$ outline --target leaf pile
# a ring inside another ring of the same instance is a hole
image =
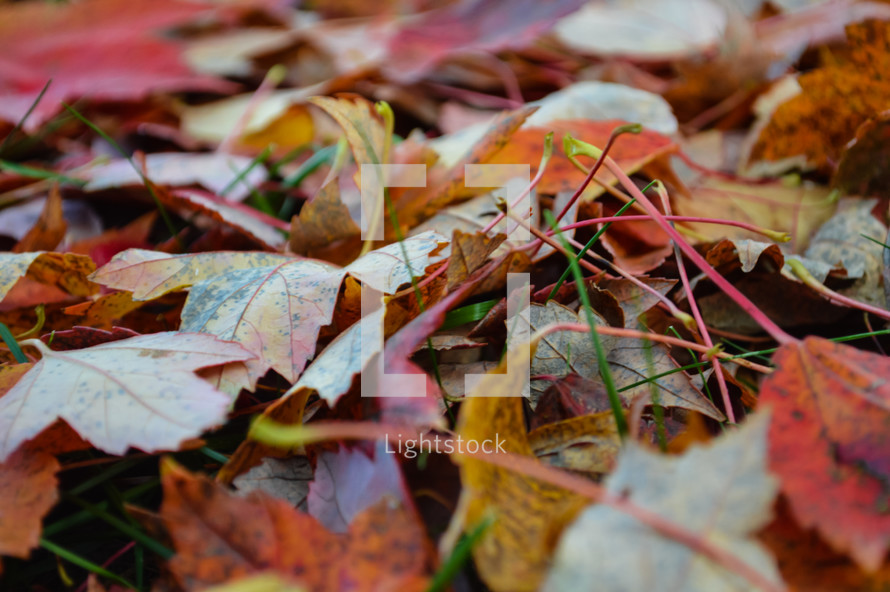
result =
[[[29,0],[0,4],[0,415],[0,588],[12,590],[320,591],[878,591],[890,587],[890,360],[890,220],[887,201],[890,5],[872,1],[826,2],[419,0],[415,2],[245,2],[80,0],[66,3]]]

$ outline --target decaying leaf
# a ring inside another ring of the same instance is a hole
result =
[[[313,473],[311,464],[306,456],[296,456],[285,459],[280,459],[269,457],[263,459],[262,463],[234,479],[233,484],[241,494],[245,495],[253,491],[262,491],[274,497],[286,500],[293,506],[303,511],[307,511],[307,498]]]
[[[530,446],[537,457],[555,466],[596,476],[609,473],[619,452],[621,445],[613,413],[607,410],[606,412],[580,416],[544,425],[532,431],[528,435]]]

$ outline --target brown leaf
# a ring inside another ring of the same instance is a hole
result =
[[[345,535],[335,535],[324,529],[314,518],[295,509],[289,503],[256,491],[240,499],[205,477],[192,475],[168,459],[161,468],[164,497],[161,512],[178,554],[169,563],[177,579],[186,590],[197,590],[270,569],[295,581],[310,591],[349,590],[424,590],[430,558],[429,549],[423,530],[410,510],[386,498],[356,517]]]
[[[451,245],[451,252],[447,274],[448,281],[447,288],[449,292],[485,263],[489,257],[506,239],[505,235],[499,234],[494,237],[489,237],[480,233],[469,234],[456,229],[453,234]]]
[[[12,251],[16,253],[22,253],[32,251],[54,250],[65,237],[67,224],[63,217],[61,196],[57,184],[51,188],[42,212],[36,223],[28,232],[14,247]]]
[[[337,241],[357,238],[360,232],[352,218],[348,209],[340,200],[338,183],[334,180],[325,185],[315,196],[302,207],[298,216],[292,218],[291,225],[290,248],[297,254],[310,256],[312,252],[327,246]]]
[[[857,130],[855,138],[845,147],[832,180],[832,185],[846,194],[865,196],[885,197],[889,194],[887,188],[890,181],[887,172],[890,168],[890,153],[887,149],[888,125],[890,125],[890,111],[883,111],[861,124]]]
[[[0,466],[0,553],[21,558],[27,558],[31,550],[39,544],[42,519],[55,504],[58,498],[56,473],[60,465],[54,456],[25,446],[17,451]]]
[[[589,415],[585,415],[547,424],[536,429],[528,434],[529,443],[535,455],[540,459],[554,466],[573,471],[582,472],[595,477],[611,472],[621,444],[614,416],[611,411]]]

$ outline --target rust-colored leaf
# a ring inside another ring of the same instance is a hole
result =
[[[830,173],[836,165],[846,144],[853,139],[859,126],[886,109],[890,90],[890,84],[884,75],[890,66],[890,22],[873,20],[847,27],[848,51],[838,62],[804,74],[798,78],[802,92],[779,106],[759,136],[750,156],[751,162],[761,160],[776,161],[803,155],[808,164],[824,173]]]
[[[39,544],[42,517],[55,505],[58,498],[56,473],[60,467],[55,457],[42,451],[24,447],[16,452],[0,465],[0,554],[27,558],[31,550]]]
[[[309,202],[305,204],[298,215],[292,218],[291,225],[290,247],[296,254],[311,256],[312,252],[338,241],[358,237],[360,231],[351,217],[349,210],[340,200],[338,182],[330,181]]]
[[[67,224],[63,217],[61,196],[57,184],[51,189],[42,211],[36,223],[28,232],[14,247],[12,251],[16,253],[23,253],[33,251],[51,250],[57,247],[64,237],[67,228]]]
[[[355,517],[347,533],[340,535],[332,534],[310,516],[295,509],[287,502],[258,491],[240,499],[205,477],[191,475],[170,460],[162,466],[164,494],[161,515],[167,525],[177,554],[169,563],[179,583],[187,590],[197,590],[270,569],[291,579],[309,591],[349,590],[353,591],[392,590],[420,591],[425,588],[430,555],[424,532],[411,510],[386,497]]]

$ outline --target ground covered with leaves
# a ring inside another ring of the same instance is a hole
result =
[[[890,591],[890,233],[890,4],[872,1],[738,0],[414,0],[403,2],[256,0],[29,0],[0,3],[0,547],[4,590],[288,592],[303,591]]]

